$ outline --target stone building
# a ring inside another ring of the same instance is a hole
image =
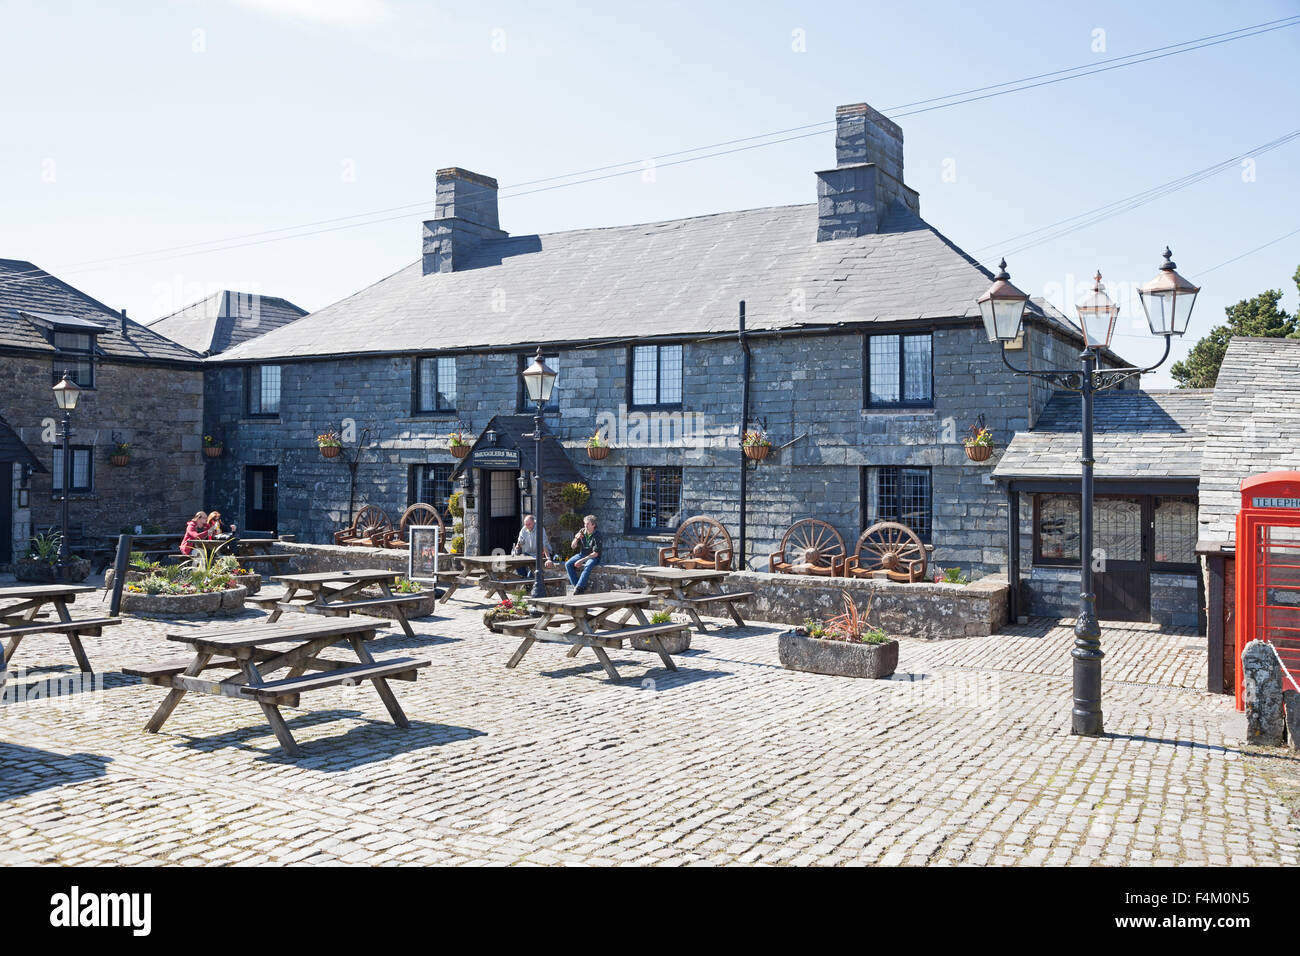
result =
[[[204,356],[218,353],[307,315],[306,310],[285,299],[253,293],[225,290],[214,293],[175,312],[152,321],[147,325],[151,330]]]
[[[1093,568],[1098,614],[1103,620],[1154,622],[1182,627],[1199,627],[1204,603],[1196,554],[1198,494],[1211,393],[1207,390],[1138,391],[1122,390],[1097,393],[1094,410],[1095,499],[1094,510],[1094,550],[1106,560]],[[1013,614],[1073,617],[1079,604],[1081,405],[1078,394],[1061,392],[1053,396],[1031,429],[1014,436],[993,475],[1006,487],[1009,507],[1019,520],[1009,536]]]
[[[28,261],[0,260],[0,414],[8,426],[9,441],[0,440],[0,470],[9,489],[0,508],[0,566],[22,554],[33,531],[59,524],[62,453],[54,425],[60,416],[51,389],[67,369],[83,392],[72,418],[70,512],[75,538],[88,538],[150,521],[178,528],[203,502],[203,459],[201,451],[203,372],[199,356],[54,277]],[[128,465],[111,466],[108,457],[116,441],[131,445]]]
[[[851,550],[862,528],[880,519],[902,520],[933,546],[936,564],[979,574],[1006,568],[1007,497],[992,478],[995,462],[968,461],[960,439],[979,421],[993,430],[999,445],[1034,422],[1050,397],[1045,386],[1011,373],[981,328],[975,303],[993,276],[920,217],[918,194],[904,183],[902,131],[866,104],[837,109],[836,166],[814,174],[816,202],[636,225],[511,236],[501,228],[495,179],[454,167],[437,172],[435,218],[424,223],[420,259],[334,305],[218,354],[207,362],[206,429],[221,436],[228,453],[208,464],[207,499],[251,528],[274,528],[324,542],[365,503],[396,515],[417,499],[444,506],[457,464],[446,441],[455,427],[478,439],[494,417],[528,414],[518,374],[539,346],[560,377],[545,422],[593,493],[587,509],[599,516],[619,562],[648,562],[688,515],[713,514],[739,539],[742,403],[749,390],[749,427],[763,427],[776,447],[769,459],[748,467],[744,565],[763,569],[787,526],[806,516],[831,522]],[[527,465],[497,456],[496,461],[470,459],[456,479],[472,497],[466,546],[471,553],[506,546],[527,501]],[[1074,360],[1082,338],[1060,314],[1038,301],[1030,305],[1016,356],[1035,365]],[[313,438],[330,427],[343,431],[348,448],[337,459],[322,458]],[[588,459],[584,443],[600,427],[614,449],[600,462]],[[746,337],[737,336],[740,302],[746,303]]]

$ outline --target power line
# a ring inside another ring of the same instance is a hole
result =
[[[1296,15],[1105,60],[895,106],[885,108],[900,118],[1075,79],[1255,36],[1299,25],[1300,17]],[[72,271],[91,271],[108,263],[190,256],[196,253],[185,251],[220,252],[287,239],[306,238],[330,232],[384,223],[405,217],[410,211],[431,206],[430,199],[419,202],[285,227],[74,263],[68,269]],[[668,167],[812,137],[828,131],[835,121],[825,121],[652,156],[649,162]],[[517,197],[634,174],[643,168],[647,160],[641,159],[528,181],[503,188],[501,194]],[[14,274],[0,281],[2,286],[39,278],[40,271]],[[658,160],[686,157],[662,164]],[[540,188],[524,189],[535,184]]]
[[[1248,251],[1195,274],[1195,278],[1200,278],[1228,265],[1254,254],[1262,250],[1285,240],[1300,233],[1300,228],[1269,241]]]

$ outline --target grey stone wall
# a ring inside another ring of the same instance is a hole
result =
[[[92,493],[72,495],[69,520],[91,535],[116,534],[121,528],[152,520],[180,530],[187,519],[204,504],[202,437],[204,385],[201,367],[185,368],[101,362],[96,365],[95,388],[84,390],[72,417],[74,446],[93,445],[94,476]],[[60,417],[51,393],[51,360],[46,357],[0,356],[0,411],[42,462],[52,470],[54,430],[51,423]],[[54,500],[50,473],[32,474],[30,522],[38,528],[59,523],[61,502]],[[108,460],[115,433],[132,446],[129,465],[112,467]]]
[[[855,333],[754,338],[750,420],[763,422],[776,445],[792,443],[749,471],[749,568],[764,569],[784,530],[801,517],[820,517],[835,526],[851,551],[863,524],[860,501],[862,466],[924,465],[932,468],[935,563],[977,575],[1005,571],[1005,496],[989,477],[997,458],[980,464],[967,460],[960,440],[980,413],[996,434],[999,450],[1046,399],[1029,381],[1008,371],[980,327],[937,328],[934,333],[934,408],[906,410],[863,410],[863,336]],[[457,356],[458,409],[445,415],[411,416],[411,358],[358,358],[285,364],[282,369],[281,415],[272,421],[243,418],[243,369],[218,365],[208,373],[208,430],[221,434],[227,454],[208,461],[207,492],[209,503],[229,515],[243,513],[242,468],[254,464],[279,465],[279,530],[298,534],[302,541],[323,542],[349,519],[348,469],[343,458],[322,460],[312,438],[348,418],[371,431],[357,471],[356,507],[374,503],[395,517],[407,504],[408,465],[425,462],[452,462],[445,436],[458,419],[478,434],[493,414],[516,412],[518,351]],[[557,361],[559,415],[547,418],[593,491],[588,509],[598,516],[609,540],[611,561],[653,563],[665,536],[626,533],[628,468],[655,465],[683,466],[683,518],[712,513],[737,536],[741,359],[737,343],[728,339],[684,345],[683,408],[660,433],[635,440],[640,423],[627,409],[627,350],[623,347],[564,350]],[[615,422],[614,451],[600,463],[585,456],[585,439],[603,422]]]

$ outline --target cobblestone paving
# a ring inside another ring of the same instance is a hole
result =
[[[482,629],[479,603],[453,600],[445,616],[416,622],[417,641],[385,636],[374,650],[413,652],[433,659],[416,683],[393,684],[413,726],[395,729],[370,686],[304,695],[309,711],[284,709],[304,755],[285,758],[255,705],[228,699],[189,694],[158,736],[140,730],[165,692],[112,672],[126,663],[185,656],[163,633],[183,627],[220,628],[229,622],[180,625],[134,619],[89,642],[92,661],[105,672],[101,691],[25,700],[39,678],[75,674],[65,642],[53,636],[25,641],[0,716],[0,863],[589,863],[1296,864],[1300,835],[1287,803],[1300,783],[1300,764],[1286,751],[1251,752],[1242,747],[1230,699],[1204,693],[1203,638],[1115,624],[1105,628],[1107,739],[1070,737],[1069,628],[1044,621],[981,640],[903,643],[896,680],[860,681],[787,672],[777,662],[775,627],[722,628],[694,641],[675,674],[650,654],[611,652],[625,680],[611,685],[591,656],[568,660],[557,645],[536,646],[513,672],[503,666],[515,642]]]

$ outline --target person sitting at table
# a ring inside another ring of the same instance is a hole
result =
[[[584,591],[592,571],[600,562],[602,555],[602,539],[597,527],[597,521],[595,515],[586,515],[583,520],[583,528],[576,533],[572,541],[575,554],[566,561],[565,566],[570,582],[573,586],[572,594],[579,595]]]
[[[213,533],[208,523],[208,514],[199,510],[187,524],[180,546],[180,552],[187,556],[191,554],[193,547],[192,542],[196,540],[211,540]]]
[[[207,524],[214,538],[219,538],[230,537],[224,530],[221,522],[222,516],[220,512],[215,510],[207,514]]]
[[[536,520],[532,514],[523,515],[522,527],[510,553],[517,555],[534,556],[536,552]],[[544,528],[541,531],[544,566],[548,568],[553,567],[554,555]],[[535,568],[526,566],[516,569],[519,576],[527,578],[532,576]]]

